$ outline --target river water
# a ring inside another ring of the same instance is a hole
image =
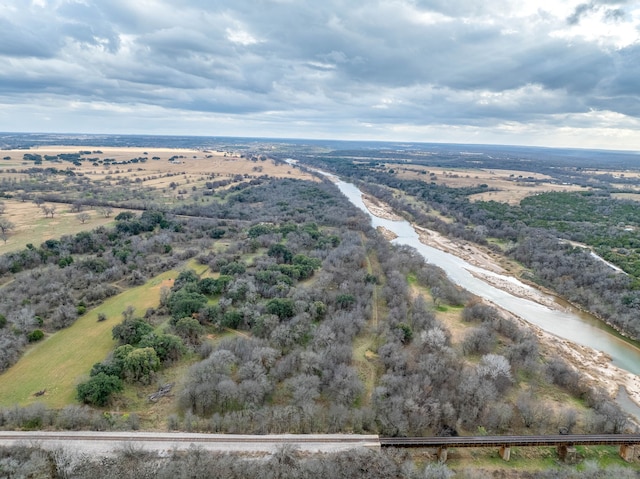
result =
[[[423,244],[420,240],[418,234],[411,224],[405,220],[395,221],[374,216],[365,206],[360,190],[353,184],[337,180],[333,177],[337,186],[350,201],[369,215],[374,227],[384,227],[397,235],[393,242],[397,244],[412,246],[430,263],[443,269],[452,281],[474,294],[485,299],[554,335],[603,352],[610,356],[614,365],[640,376],[640,348],[620,335],[597,318],[570,308],[568,304],[563,304],[563,310],[550,308],[528,299],[513,295],[486,282],[471,273],[476,272],[514,283],[520,288],[533,289],[515,278],[494,273],[475,266],[456,256]],[[639,416],[640,408],[624,407],[635,415]]]

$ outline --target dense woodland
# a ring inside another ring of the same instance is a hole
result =
[[[368,432],[389,435],[457,434],[459,430],[503,433],[526,427],[542,432],[578,427],[585,431],[620,432],[626,425],[626,417],[601,394],[582,386],[577,373],[557,359],[541,360],[534,337],[452,285],[441,270],[428,264],[412,249],[392,246],[370,227],[366,216],[339,195],[332,184],[287,180],[269,180],[235,192],[222,203],[182,205],[177,212],[192,214],[190,218],[152,210],[117,215],[115,228],[102,228],[53,241],[0,257],[0,271],[6,279],[0,309],[7,322],[1,331],[3,368],[16,361],[34,329],[52,332],[73,322],[81,312],[123,289],[194,257],[214,274],[204,279],[185,269],[154,311],[124,313],[125,321],[112,332],[121,345],[104,362],[93,366],[90,379],[79,387],[79,400],[102,407],[123,384],[149,384],[160,367],[178,360],[186,350],[197,351],[203,359],[192,366],[177,399],[181,414],[167,419],[170,428],[238,433]],[[518,377],[548,378],[594,407],[586,415],[570,408],[545,415],[532,389],[519,393]],[[447,329],[436,320],[436,304],[465,308],[463,317],[471,324],[461,351],[452,347]],[[27,422],[63,425],[65,414],[32,409],[4,411],[1,422],[5,427],[19,427]],[[367,384],[353,354],[354,341],[370,337],[374,378]],[[215,344],[203,340],[204,332],[241,331]],[[170,316],[171,330],[154,333],[154,325]],[[428,293],[424,297],[411,292],[416,287]]]
[[[175,267],[181,270],[172,287],[164,291],[157,307],[146,311],[124,310],[122,321],[111,330],[119,346],[91,369],[86,381],[78,385],[78,403],[56,411],[38,405],[0,409],[0,428],[139,429],[137,415],[104,414],[123,388],[154,384],[160,371],[184,360],[192,362],[182,387],[175,392],[176,412],[165,420],[168,429],[234,433],[374,433],[389,436],[486,433],[622,432],[630,423],[605,393],[587,386],[577,371],[557,357],[542,357],[535,336],[447,280],[443,271],[427,263],[411,248],[393,246],[371,227],[368,218],[326,181],[315,182],[265,177],[235,184],[212,184],[215,201],[186,201],[170,208],[155,208],[150,203],[136,203],[143,211],[125,211],[115,216],[115,225],[51,240],[0,256],[0,371],[13,365],[28,344],[73,323],[78,317],[107,298]],[[358,181],[373,194],[428,227],[505,250],[531,268],[537,281],[552,286],[577,303],[592,301],[587,306],[633,335],[637,326],[631,310],[638,297],[633,277],[616,274],[581,250],[559,241],[558,237],[577,239],[554,224],[541,224],[525,206],[508,212],[489,204],[471,204],[466,198],[471,192],[396,179],[392,173],[335,161],[317,163]],[[211,466],[212,460],[226,477],[284,477],[284,463],[296,477],[328,477],[334,469],[349,477],[451,477],[446,469],[430,471],[411,469],[402,457],[361,452],[315,460],[284,449],[253,475],[255,464],[194,452],[173,459],[170,467],[142,459],[139,451],[122,452],[128,473],[139,471],[138,477],[162,477]],[[464,340],[457,345],[437,316],[439,311],[459,311],[466,326]],[[579,403],[550,409],[537,386],[550,384]],[[16,464],[49,463],[51,455],[24,449],[3,454],[16,458]],[[88,460],[70,467],[67,477],[80,477],[97,464]],[[582,240],[602,238],[597,227],[581,230]],[[207,268],[204,276],[184,266],[190,259]],[[457,219],[449,224],[429,213],[432,208]],[[410,203],[392,192],[401,191],[421,201]],[[141,187],[140,199],[153,197]],[[364,345],[364,354],[356,354],[357,345]],[[118,468],[111,462],[106,477]],[[635,213],[620,209],[620,215]]]
[[[541,170],[554,172],[554,177],[563,178],[570,173],[573,181],[578,177],[593,188],[586,192],[543,193],[525,198],[517,207],[491,201],[470,202],[469,196],[487,190],[487,185],[462,188],[453,188],[418,180],[403,180],[376,164],[360,164],[333,157],[305,159],[314,165],[330,169],[357,181],[362,188],[408,215],[410,219],[427,228],[493,248],[512,257],[527,267],[531,273],[527,278],[553,290],[566,299],[595,314],[632,338],[640,339],[640,320],[636,314],[640,302],[640,244],[637,238],[640,227],[640,212],[635,201],[615,199],[601,174],[595,182],[575,168],[566,169],[541,166]],[[621,274],[593,256],[588,248],[570,243],[577,242],[592,248],[600,256],[625,272]],[[444,222],[440,214],[455,220]]]

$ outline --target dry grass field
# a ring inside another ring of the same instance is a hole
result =
[[[186,180],[198,184],[200,177],[214,175],[224,177],[231,177],[238,175],[253,177],[264,175],[275,177],[286,177],[312,179],[314,178],[289,165],[276,164],[268,159],[257,159],[243,158],[240,153],[234,152],[188,149],[146,148],[84,147],[51,146],[22,150],[3,150],[1,156],[10,160],[0,159],[0,172],[4,175],[25,176],[20,171],[34,166],[33,162],[23,160],[24,154],[54,155],[92,151],[82,155],[82,159],[96,159],[95,162],[83,161],[81,166],[75,166],[67,162],[43,162],[42,167],[53,166],[59,168],[68,169],[86,176],[93,180],[101,180],[108,176],[112,182],[126,177],[132,180],[139,178],[144,185],[159,188],[168,187],[172,180],[186,185]],[[147,161],[124,165],[104,165],[105,159],[120,162],[136,158],[147,158]],[[16,169],[17,173],[7,173],[7,169]],[[98,160],[103,160],[100,164],[94,165]]]
[[[474,187],[484,184],[497,191],[489,191],[470,196],[471,201],[494,201],[512,204],[517,204],[525,197],[551,191],[577,191],[585,189],[577,185],[557,184],[551,177],[538,173],[514,170],[484,169],[456,169],[413,165],[407,166],[400,166],[396,164],[386,164],[386,168],[396,170],[398,178],[407,179],[415,179],[453,187]]]
[[[613,193],[610,195],[614,198],[624,200],[628,200],[640,202],[640,194],[632,193]]]
[[[0,156],[0,178],[18,182],[29,178],[28,169],[36,167],[43,168],[53,167],[59,170],[69,170],[93,183],[108,187],[143,188],[152,190],[156,201],[170,205],[189,200],[209,201],[203,194],[207,182],[230,180],[226,188],[243,181],[262,176],[315,180],[315,178],[290,165],[277,164],[268,158],[246,158],[238,152],[185,149],[153,148],[123,148],[51,146],[34,148],[29,150],[3,150]],[[30,243],[37,245],[48,239],[76,233],[110,223],[120,210],[114,208],[110,217],[106,217],[98,211],[85,209],[91,218],[82,223],[69,204],[46,203],[56,208],[55,216],[46,218],[41,208],[30,201],[21,201],[15,197],[1,200],[6,206],[5,217],[15,225],[6,243],[0,241],[0,254],[21,249]],[[25,161],[24,155],[29,154],[54,157],[60,154],[73,154],[81,151],[92,153],[83,154],[80,166],[61,160],[56,161],[44,160],[41,165],[35,165],[33,161]],[[121,162],[144,158],[147,160],[123,165],[109,164],[114,161]]]
[[[78,218],[78,213],[72,212],[69,204],[46,203],[47,205],[56,207],[56,212],[53,218],[44,216],[42,209],[33,203],[20,201],[12,199],[2,201],[6,206],[6,212],[4,216],[15,225],[15,229],[11,232],[6,242],[0,241],[0,254],[20,250],[30,243],[37,246],[48,239],[58,238],[64,235],[70,235],[114,222],[113,217],[119,213],[120,209],[114,209],[110,216],[106,217],[97,211],[87,209],[82,213],[89,213],[89,218],[83,224]]]

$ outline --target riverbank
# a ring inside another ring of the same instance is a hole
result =
[[[620,388],[624,386],[630,399],[640,407],[640,377],[613,365],[610,358],[601,351],[574,343],[550,333],[516,315],[509,312],[493,304],[505,316],[534,332],[545,356],[559,356],[582,373],[590,385],[603,388],[612,398],[616,397]],[[557,303],[553,297],[532,286],[524,284],[517,279],[504,259],[498,254],[466,241],[448,238],[437,232],[413,225],[422,243],[429,246],[459,257],[479,269],[469,270],[470,273],[497,288],[509,293],[543,305],[551,309],[561,311],[562,307]],[[390,207],[368,196],[363,196],[363,201],[368,210],[376,216],[393,221],[401,219]]]

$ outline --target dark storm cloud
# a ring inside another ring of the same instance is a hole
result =
[[[575,25],[579,23],[583,17],[590,13],[602,11],[605,19],[614,22],[622,19],[626,16],[624,9],[620,8],[615,8],[615,6],[629,3],[624,0],[593,0],[590,2],[577,5],[574,11],[567,19],[567,23],[570,25]]]
[[[594,14],[623,26],[631,18],[626,1],[576,2],[569,16],[535,7],[523,14],[524,3],[506,0],[492,2],[431,0],[363,0],[310,2],[289,0],[204,1],[116,0],[108,1],[39,0],[28,4],[14,0],[0,7],[0,103],[14,104],[46,101],[69,101],[127,106],[140,105],[180,112],[247,116],[261,122],[290,117],[302,122],[329,124],[333,118],[350,123],[427,125],[431,124],[490,125],[513,121],[525,123],[601,109],[638,117],[638,43],[616,48],[569,31]]]

